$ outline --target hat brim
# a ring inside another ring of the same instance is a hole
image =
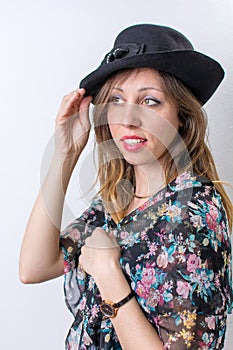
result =
[[[136,68],[145,67],[152,68],[169,73],[180,79],[192,92],[202,105],[206,103],[213,94],[221,82],[224,77],[224,71],[220,64],[210,57],[196,51],[188,50],[183,51],[164,52],[154,53],[145,53],[119,59],[109,63],[103,64],[97,69],[85,77],[80,83],[80,87],[85,88],[87,95],[95,96],[98,91],[106,81],[110,75],[122,69],[129,68]]]

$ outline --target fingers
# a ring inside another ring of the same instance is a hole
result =
[[[115,246],[119,246],[117,242],[117,240],[113,232],[110,232],[108,236],[112,241]]]
[[[83,97],[85,93],[85,89],[81,88],[74,91],[63,97],[57,116],[56,120],[58,123],[63,121],[69,117],[79,112],[80,110],[81,104],[82,106],[81,110],[87,109],[92,99],[91,95],[85,98]]]
[[[81,102],[80,107],[80,111],[84,110],[88,108],[93,99],[93,97],[91,96],[90,96],[83,98],[83,100]]]

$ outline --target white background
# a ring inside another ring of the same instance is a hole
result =
[[[232,141],[233,121],[233,74],[232,70],[233,54],[233,0],[165,0],[161,1],[153,0],[81,1],[70,0],[6,1],[0,0],[0,95],[1,127],[0,139],[1,161],[1,224],[0,265],[2,270],[0,296],[0,349],[37,350],[64,349],[64,338],[73,319],[64,305],[62,285],[62,278],[39,285],[22,285],[18,278],[18,262],[20,247],[28,217],[40,185],[41,162],[48,142],[53,133],[55,116],[62,96],[77,87],[81,78],[98,66],[106,52],[110,51],[116,34],[127,26],[138,23],[154,23],[168,25],[181,31],[191,40],[196,49],[210,55],[220,61],[225,68],[226,76],[222,85],[205,107],[209,117],[210,144],[222,179],[233,183]],[[76,215],[87,205],[82,201],[77,202],[78,195],[71,191],[71,205]],[[233,333],[233,323],[230,317],[226,349],[232,349]],[[74,189],[78,191],[78,185],[76,180]]]

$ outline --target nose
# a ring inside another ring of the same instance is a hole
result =
[[[121,119],[121,125],[127,128],[137,127],[141,127],[142,126],[142,122],[141,117],[140,108],[138,105],[130,104],[125,104],[123,108]]]

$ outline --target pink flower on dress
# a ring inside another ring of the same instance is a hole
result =
[[[148,290],[144,284],[143,284],[140,280],[137,284],[136,292],[139,296],[143,298],[147,298],[149,294]]]
[[[195,272],[197,268],[201,268],[201,261],[200,257],[199,257],[195,254],[191,254],[188,259],[187,264],[187,271],[191,272]]]
[[[85,298],[83,298],[80,303],[78,308],[80,309],[78,310],[84,310],[86,306],[86,303],[87,299]]]
[[[151,307],[156,307],[158,304],[160,300],[161,296],[159,290],[154,290],[156,289],[152,288],[151,287],[150,292],[147,299],[146,305],[147,305]]]
[[[177,287],[176,289],[177,293],[183,297],[183,298],[187,299],[190,291],[192,288],[189,284],[188,282],[178,281],[177,283]]]
[[[218,210],[214,204],[213,206],[213,203],[209,201],[207,201],[207,203],[209,206],[209,211],[206,215],[206,221],[208,226],[212,231],[216,231],[216,228],[218,216]]]
[[[72,229],[71,230],[69,233],[69,237],[73,240],[76,241],[74,240],[79,240],[80,238],[80,231],[76,228]]]
[[[142,278],[141,282],[147,287],[149,288],[154,282],[155,284],[156,279],[155,275],[155,271],[154,268],[150,267],[148,267],[143,269]]]
[[[206,221],[209,229],[213,231],[216,231],[216,221],[210,213],[207,213],[206,216]]]
[[[191,187],[193,183],[192,179],[191,174],[190,172],[184,172],[183,174],[179,175],[176,179],[175,184],[176,182],[176,190],[180,190]]]
[[[160,267],[165,269],[167,267],[168,261],[168,253],[166,252],[162,252],[162,253],[158,255],[157,260],[157,265]]]
[[[153,253],[155,253],[157,249],[156,243],[154,242],[153,242],[150,244],[149,251],[153,256]]]
[[[93,342],[91,338],[87,332],[88,331],[84,330],[83,337],[83,341],[85,346],[86,344],[88,346],[92,344]]]
[[[71,269],[70,265],[65,259],[64,261],[64,274],[68,273]]]
[[[176,179],[175,183],[178,184],[183,181],[186,180],[190,179],[190,173],[188,172],[184,172],[183,174],[179,175]]]
[[[129,235],[130,234],[126,231],[121,231],[120,235],[122,240],[123,239],[124,239],[128,237]]]
[[[146,200],[146,202],[142,204],[139,208],[140,211],[144,211],[147,207],[148,206],[148,202]]]
[[[215,321],[215,317],[213,316],[209,316],[211,317],[206,317],[205,320],[207,324],[209,329],[215,330],[216,325]]]
[[[141,232],[141,239],[144,240],[147,238],[147,230],[145,230]]]
[[[94,321],[92,320],[98,316],[99,308],[97,304],[96,304],[92,307],[91,312],[91,314],[90,321]]]

